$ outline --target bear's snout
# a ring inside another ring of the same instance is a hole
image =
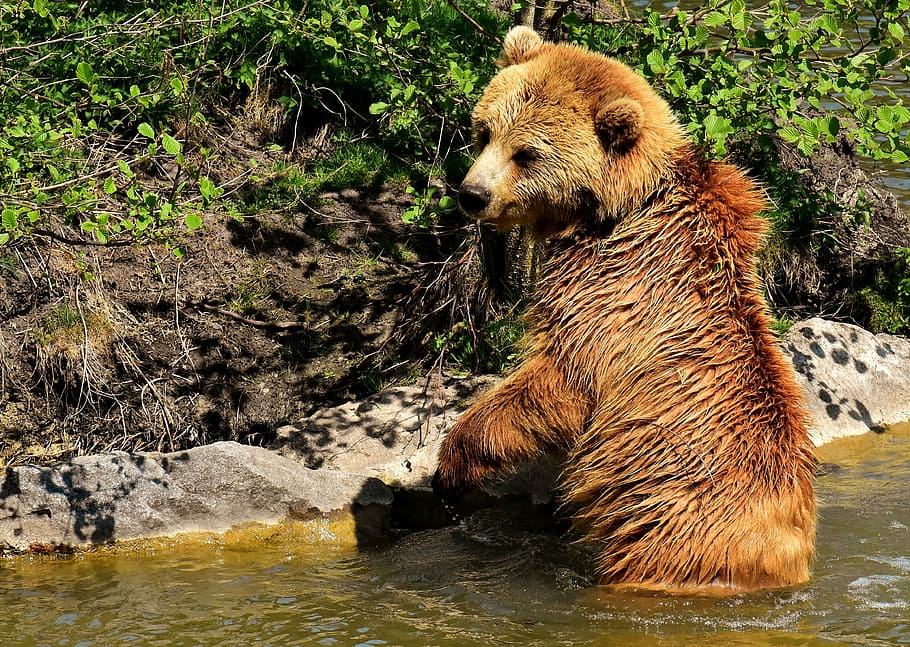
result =
[[[492,193],[490,189],[477,184],[470,183],[466,183],[461,185],[458,196],[458,203],[461,209],[468,215],[476,216],[481,212],[489,205]]]

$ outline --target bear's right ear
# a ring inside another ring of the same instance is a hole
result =
[[[505,37],[503,51],[499,61],[500,68],[523,63],[535,57],[544,43],[543,39],[531,28],[524,26],[518,26],[511,29]]]
[[[595,117],[595,125],[604,148],[608,151],[622,152],[628,150],[639,138],[642,132],[645,117],[643,108],[638,102],[628,98],[620,98],[611,102],[599,110]]]

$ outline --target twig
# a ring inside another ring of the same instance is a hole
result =
[[[200,308],[200,309],[219,314],[260,329],[285,330],[296,330],[305,329],[307,330],[312,328],[309,323],[298,321],[288,321],[270,322],[247,318],[237,313],[211,304],[204,300],[187,302],[187,306]]]
[[[495,41],[498,45],[502,45],[502,39],[496,35],[489,32],[464,11],[454,0],[446,0],[448,4],[468,22],[478,31],[487,37]]]
[[[297,113],[295,117],[292,142],[290,151],[294,151],[296,149],[296,145],[299,122],[303,103],[303,99],[301,90],[297,82],[292,75],[287,72],[287,70],[283,70],[284,75],[287,76],[294,86],[298,94],[298,100]]]

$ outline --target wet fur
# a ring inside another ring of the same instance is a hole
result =
[[[645,117],[640,134],[618,152],[602,141],[597,163],[556,152],[561,163],[582,163],[584,168],[557,169],[554,175],[595,178],[580,187],[588,194],[586,207],[562,187],[553,197],[553,209],[533,203],[511,211],[518,221],[538,224],[538,231],[556,235],[529,318],[532,326],[525,363],[466,412],[443,443],[434,488],[447,495],[477,486],[504,468],[547,453],[567,456],[561,482],[562,502],[580,536],[596,546],[598,575],[603,584],[681,591],[726,593],[797,584],[808,580],[815,539],[814,450],[808,436],[800,390],[772,335],[754,266],[754,253],[766,226],[758,214],[765,206],[757,187],[734,166],[706,161],[677,135],[678,125],[654,96],[633,95]],[[607,59],[562,45],[553,58],[591,71]],[[513,84],[536,78],[525,66],[541,60],[530,35],[521,31],[523,49]],[[632,71],[610,67],[609,95],[594,107],[616,102],[614,86],[641,92]],[[517,107],[509,106],[498,139],[526,137],[513,129],[533,128]],[[483,124],[502,90],[494,82],[476,112]],[[580,137],[588,126],[565,124],[566,138]],[[589,109],[590,134],[597,141],[598,109]],[[507,173],[495,187],[513,201]],[[631,173],[629,177],[605,179],[607,173]],[[592,147],[578,144],[588,157]]]

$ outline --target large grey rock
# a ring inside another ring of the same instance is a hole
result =
[[[428,486],[436,466],[436,456],[440,441],[477,394],[490,387],[498,378],[486,376],[467,379],[449,379],[440,384],[395,387],[383,391],[363,401],[345,403],[339,406],[320,410],[296,424],[280,428],[275,448],[282,454],[314,468],[324,468],[377,477],[391,485],[408,488]]]
[[[813,420],[812,437],[817,446],[837,438],[861,434],[870,431],[883,431],[885,427],[910,420],[910,339],[883,334],[876,335],[856,326],[814,318],[795,324],[783,339],[783,347],[796,369],[798,379],[805,392],[807,405]]]
[[[377,477],[395,488],[407,490],[427,490],[437,466],[437,455],[442,439],[464,411],[477,396],[497,383],[500,378],[492,375],[468,378],[450,378],[440,384],[407,386],[391,388],[361,402],[351,402],[318,411],[299,423],[279,428],[277,448],[280,453],[311,466]],[[496,499],[517,495],[528,498],[532,503],[542,504],[551,502],[559,467],[555,461],[546,460],[522,465],[485,486],[481,494]],[[430,505],[425,499],[421,505]]]
[[[222,442],[177,453],[119,453],[81,457],[62,464],[45,467],[26,466],[7,468],[0,484],[0,550],[24,551],[37,548],[83,547],[116,541],[197,531],[222,532],[247,522],[274,523],[286,518],[307,519],[340,514],[354,515],[356,541],[367,541],[385,533],[393,493],[378,480],[334,471],[315,471],[265,449]]]

